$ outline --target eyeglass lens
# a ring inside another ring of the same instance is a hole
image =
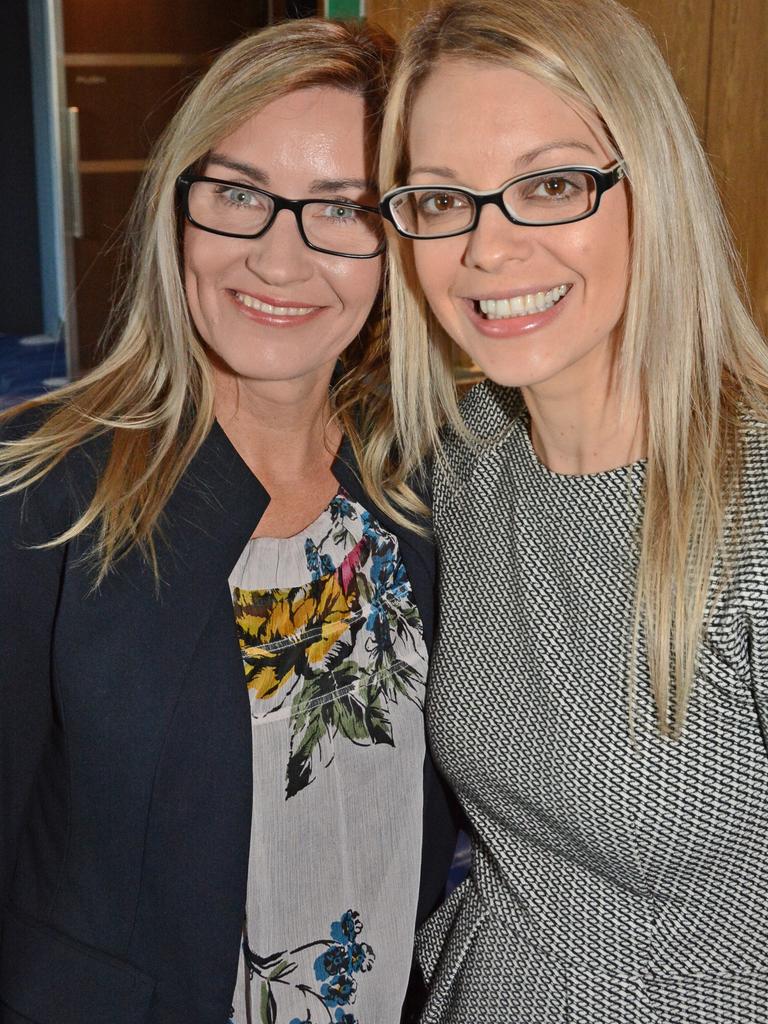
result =
[[[597,199],[596,181],[588,172],[568,171],[556,173],[546,173],[512,183],[503,193],[503,202],[508,212],[515,218],[526,222],[545,225],[580,218],[594,210]],[[442,189],[419,189],[396,196],[391,205],[392,213],[398,224],[407,233],[425,237],[462,231],[472,224],[475,217],[476,205],[472,197],[463,192]]]
[[[203,227],[233,235],[256,235],[268,223],[273,213],[274,203],[269,195],[234,184],[227,185],[205,181],[195,181],[189,188],[189,212],[192,219]],[[312,245],[341,254],[364,255],[374,253],[380,246],[383,236],[382,220],[378,214],[326,200],[308,203],[301,209],[302,225],[305,235]]]

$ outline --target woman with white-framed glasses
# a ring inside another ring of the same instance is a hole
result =
[[[759,1024],[768,1000],[768,352],[747,311],[711,174],[691,120],[656,46],[634,17],[615,0],[450,0],[433,8],[410,32],[390,95],[382,146],[382,211],[402,237],[390,250],[393,392],[401,449],[414,466],[435,449],[434,524],[439,553],[441,610],[427,706],[428,731],[438,765],[453,785],[472,828],[471,875],[422,929],[416,944],[429,991],[424,1024]],[[452,349],[455,342],[486,377],[457,407]]]
[[[396,459],[380,293],[384,236],[375,182],[378,136],[393,42],[365,25],[308,19],[275,27],[242,40],[221,56],[184,101],[157,149],[135,206],[133,271],[105,361],[79,382],[3,415],[0,427],[0,1016],[1,1024],[294,1024],[298,1022],[399,1024],[410,976],[415,925],[440,898],[455,839],[445,797],[425,749],[423,701],[433,613],[433,551],[418,518],[417,475],[404,477]]]

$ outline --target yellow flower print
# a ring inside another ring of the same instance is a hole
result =
[[[345,594],[337,573],[332,573],[299,588],[251,591],[235,588],[234,599],[239,640],[245,666],[247,685],[259,699],[272,697],[306,669],[321,664],[358,616],[358,597],[356,593]]]

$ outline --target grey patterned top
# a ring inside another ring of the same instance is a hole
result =
[[[432,990],[422,1021],[448,1024],[718,1024],[768,1020],[768,427],[746,423],[745,533],[735,555],[733,574],[715,602],[702,647],[689,717],[681,741],[666,741],[656,730],[645,662],[641,649],[635,744],[629,737],[627,685],[637,537],[645,469],[643,462],[593,476],[553,474],[535,458],[518,393],[485,383],[472,390],[463,406],[468,426],[494,440],[479,456],[454,436],[435,478],[435,527],[441,554],[442,609],[428,702],[431,741],[438,764],[459,795],[475,834],[472,874],[419,933],[419,957]]]

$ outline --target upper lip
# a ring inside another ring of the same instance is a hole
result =
[[[321,304],[313,302],[307,302],[284,299],[253,293],[248,290],[237,288],[230,289],[236,294],[246,295],[263,303],[274,307],[293,308],[318,308]]]
[[[520,296],[541,292],[545,293],[564,284],[568,288],[571,288],[568,281],[558,281],[557,282],[514,289],[504,290],[498,290],[492,293],[467,295],[462,297],[470,301],[482,301],[511,299]]]

